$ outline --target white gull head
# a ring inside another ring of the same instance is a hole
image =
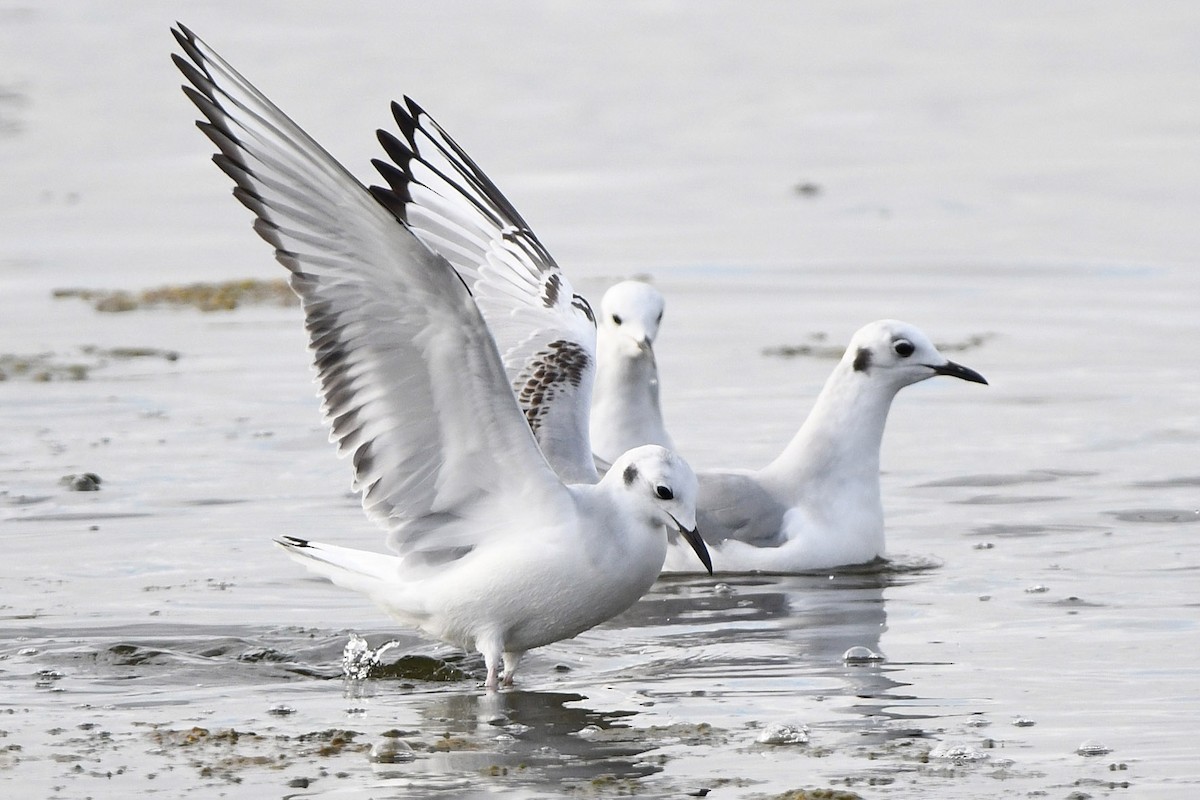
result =
[[[643,282],[630,280],[616,284],[606,292],[601,302],[597,334],[597,369],[592,401],[590,431],[593,450],[602,461],[610,462],[623,452],[639,445],[654,444],[673,449],[674,445],[666,430],[660,406],[658,371],[653,347],[663,315],[664,299],[657,289]]]

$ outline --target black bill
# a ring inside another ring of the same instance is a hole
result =
[[[953,377],[968,381],[987,385],[988,381],[979,373],[971,369],[951,361],[947,361],[945,364],[938,366],[931,366],[935,373],[942,375]]]
[[[696,529],[687,530],[680,524],[679,531],[693,549],[709,574],[713,575],[713,568],[710,554],[704,541]]]

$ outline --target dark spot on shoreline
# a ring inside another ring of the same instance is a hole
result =
[[[90,472],[79,474],[71,474],[63,476],[60,480],[61,484],[71,491],[98,491],[102,482],[101,478],[96,473]]]

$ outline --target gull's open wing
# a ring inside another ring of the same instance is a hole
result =
[[[327,421],[340,455],[352,457],[355,487],[369,516],[387,527],[397,550],[453,552],[469,549],[488,526],[445,525],[444,519],[476,516],[479,506],[491,500],[566,491],[543,458],[513,397],[495,343],[465,284],[443,258],[433,253],[339,163],[186,27],[173,31],[184,55],[172,55],[189,84],[183,89],[206,119],[196,123],[219,149],[213,160],[237,183],[233,194],[256,215],[255,230],[276,249],[276,257],[291,273],[291,285],[302,300]]]
[[[447,259],[468,283],[500,349],[512,388],[547,459],[562,478],[569,482],[594,482],[597,478],[591,451],[588,425],[595,366],[595,318],[586,300],[572,290],[571,283],[517,211],[461,147],[416,103],[408,99],[391,105],[402,139],[380,130],[379,139],[392,162],[373,161],[389,187],[372,186],[374,196],[395,213],[430,248]]]

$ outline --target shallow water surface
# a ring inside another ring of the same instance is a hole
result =
[[[306,576],[268,544],[281,532],[371,547],[382,538],[364,519],[317,421],[296,309],[250,308],[228,313],[134,311],[147,341],[181,336],[195,342],[179,359],[109,364],[83,382],[7,382],[4,540],[10,552],[3,608],[4,764],[0,779],[33,781],[69,796],[107,790],[172,792],[199,785],[238,796],[270,789],[285,794],[371,796],[600,794],[766,796],[798,788],[838,787],[867,796],[1005,796],[1142,791],[1185,797],[1197,784],[1189,704],[1196,698],[1196,474],[1185,457],[1200,437],[1186,404],[1157,398],[1158,416],[1113,418],[1133,392],[1083,370],[1063,382],[1049,356],[1026,359],[1019,340],[1039,335],[1019,325],[956,357],[993,378],[989,387],[934,380],[900,394],[886,440],[884,482],[892,562],[879,568],[806,576],[727,576],[666,579],[626,614],[579,637],[529,654],[513,693],[483,694],[481,661],[391,627],[365,600]],[[821,272],[696,279],[683,270],[660,279],[672,303],[671,362],[683,367],[663,377],[681,441],[712,464],[763,460],[787,434],[830,361],[759,355],[781,332],[748,341],[736,363],[768,392],[708,392],[729,368],[689,341],[714,319],[792,303]],[[128,320],[48,298],[29,297],[36,314],[87,330],[103,346]],[[382,676],[344,681],[339,663],[352,630],[377,646],[397,638]],[[1134,348],[1141,394],[1196,388],[1174,370],[1175,354]],[[953,285],[1004,297],[1004,277],[962,273]],[[58,478],[89,471],[102,478],[99,492],[70,492]],[[734,281],[771,281],[774,292],[749,291],[732,301],[724,287]],[[1163,270],[1145,281],[1192,289],[1188,275]],[[807,742],[775,743],[783,725],[807,733]],[[852,647],[883,655],[885,661],[846,661]],[[947,320],[946,337],[967,337],[976,328]],[[732,401],[742,410],[722,427],[712,423]],[[896,292],[905,298],[932,277],[919,275]],[[1081,269],[1078,286],[1098,280]]]
[[[387,35],[365,5],[337,14],[307,2],[250,12],[222,2],[166,14],[101,12],[84,3],[0,10],[0,29],[13,72],[0,74],[0,157],[8,170],[0,242],[2,347],[0,401],[0,792],[40,796],[551,797],[774,798],[799,789],[835,789],[867,798],[1194,797],[1200,790],[1200,538],[1200,289],[1196,127],[1200,114],[1189,11],[1132,18],[1119,3],[1007,10],[1002,20],[965,19],[952,3],[912,16],[866,2],[824,11],[780,6],[770,25],[721,2],[689,14],[665,4],[617,4],[621,14],[522,2],[520,16],[479,3],[397,8]],[[182,15],[343,158],[365,165],[388,101],[410,86],[494,175],[590,298],[632,272],[651,275],[669,303],[657,351],[668,425],[694,466],[761,466],[798,426],[833,363],[827,356],[868,320],[892,316],[918,324],[955,359],[987,375],[989,387],[938,378],[902,391],[892,410],[881,459],[891,561],[873,568],[803,576],[699,576],[666,578],[626,614],[578,637],[528,654],[513,692],[483,693],[481,660],[396,628],[364,599],[309,577],[269,543],[282,534],[381,548],[321,427],[298,309],[264,304],[213,312],[164,307],[108,314],[54,289],[147,287],[279,274],[208,158],[166,57],[174,17]],[[343,679],[342,654],[353,633],[390,648],[372,678]],[[99,491],[72,491],[65,476],[98,475]]]

